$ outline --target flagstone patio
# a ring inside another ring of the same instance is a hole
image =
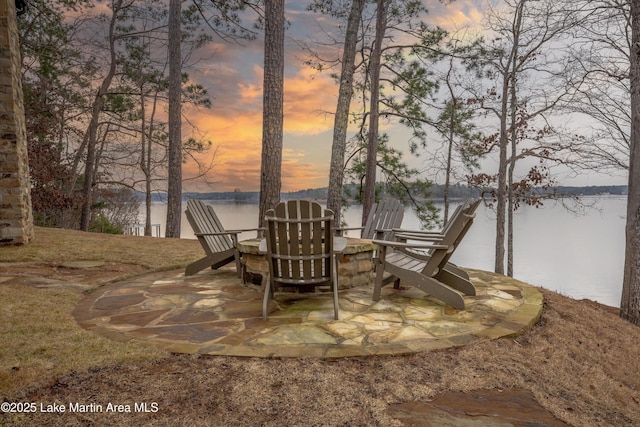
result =
[[[314,294],[278,292],[271,302],[269,318],[262,320],[262,292],[259,286],[242,283],[233,270],[204,271],[192,276],[185,277],[182,270],[146,274],[121,282],[105,286],[90,294],[79,304],[74,313],[80,325],[99,334],[119,340],[136,340],[162,346],[173,352],[254,357],[322,357],[331,358],[373,355],[396,355],[465,345],[480,340],[517,336],[533,326],[542,314],[542,294],[534,287],[511,278],[482,271],[469,271],[478,296],[465,297],[466,309],[461,311],[446,306],[404,283],[399,291],[389,287],[383,289],[382,299],[377,302],[372,301],[373,284],[340,291],[340,320],[333,320],[332,292],[319,292]]]

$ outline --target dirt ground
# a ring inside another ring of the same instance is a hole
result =
[[[114,425],[185,426],[211,425],[218,426],[280,425],[347,426],[440,425],[426,415],[425,408],[433,413],[435,402],[451,411],[463,405],[462,395],[477,400],[464,414],[471,420],[482,412],[483,401],[488,412],[487,421],[468,425],[515,425],[632,426],[640,424],[640,329],[620,320],[617,310],[588,301],[578,301],[544,290],[545,304],[542,322],[518,338],[483,342],[462,348],[397,357],[350,358],[335,360],[303,359],[253,359],[169,354],[151,361],[108,366],[64,374],[35,389],[27,385],[16,394],[0,399],[14,405],[36,403],[38,407],[35,413],[0,413],[0,425],[15,426],[91,426]],[[81,271],[38,264],[16,264],[10,268],[56,280],[68,280],[72,274],[92,275],[91,280],[98,283],[114,276],[141,273],[146,268],[121,264]],[[539,403],[552,417],[533,424],[521,422],[515,412],[526,410],[517,406],[508,407],[502,419],[512,420],[507,424],[491,416],[490,392],[514,401],[530,395],[532,404]],[[43,412],[59,410],[62,405],[66,413]]]

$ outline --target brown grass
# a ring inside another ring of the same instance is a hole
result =
[[[80,296],[77,292],[22,288],[0,284],[2,302],[0,320],[3,325],[14,324],[12,334],[0,334],[0,366],[3,380],[0,395],[15,401],[54,402],[111,403],[158,402],[158,412],[147,414],[65,414],[61,416],[42,413],[0,417],[0,425],[155,425],[399,425],[386,411],[390,403],[427,400],[444,391],[502,390],[506,393],[513,388],[529,390],[542,405],[560,419],[574,426],[635,426],[640,420],[640,329],[621,320],[615,310],[587,301],[576,301],[545,290],[545,308],[542,321],[531,330],[518,338],[487,341],[457,349],[398,357],[376,357],[333,360],[301,359],[272,360],[169,355],[134,344],[118,344],[89,334],[74,324],[69,313]],[[186,261],[184,254],[172,253],[174,244],[189,246],[195,255],[188,260],[201,256],[197,243],[81,234],[38,229],[39,236],[49,235],[49,245],[39,241],[34,247],[12,248],[16,261],[54,262],[89,256],[86,251],[102,251],[104,258],[82,258],[119,261],[112,251],[101,249],[117,242],[131,249],[117,249],[127,262],[136,262],[153,269]],[[69,250],[57,243],[62,240],[72,243],[77,247]],[[8,262],[13,259],[2,250],[0,261]],[[46,301],[51,301],[39,315],[34,314]],[[23,370],[39,374],[22,375]],[[49,259],[36,258],[46,253]],[[9,369],[17,363],[18,371]]]
[[[26,387],[45,384],[53,378],[71,371],[85,371],[90,368],[112,364],[154,359],[167,355],[159,350],[135,343],[117,343],[90,333],[78,326],[70,313],[83,296],[82,292],[65,289],[48,289],[0,283],[0,325],[0,397],[12,395]],[[179,267],[202,256],[203,252],[199,244],[194,240],[167,239],[86,233],[70,230],[41,228],[37,227],[34,242],[23,246],[7,246],[0,248],[0,263],[9,263],[0,265],[0,276],[45,276],[52,279],[60,279],[71,273],[59,265],[72,261],[103,261],[110,265],[101,269],[104,273],[91,278],[80,277],[80,280],[97,281],[117,280],[142,271]],[[23,266],[15,266],[14,263],[29,263]],[[130,264],[116,267],[109,264]]]
[[[162,239],[140,236],[108,235],[97,233],[84,233],[79,231],[36,227],[35,241],[23,246],[5,246],[0,249],[0,262],[47,262],[60,263],[79,260],[137,264],[155,269],[180,267],[204,255],[200,246],[195,240],[177,239]]]

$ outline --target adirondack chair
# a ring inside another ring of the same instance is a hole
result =
[[[380,299],[382,287],[390,281],[383,276],[385,272],[396,278],[396,284],[401,280],[410,285],[418,288],[430,295],[457,309],[465,309],[463,295],[476,295],[475,288],[466,275],[457,275],[456,267],[448,263],[451,256],[472,224],[476,209],[479,204],[480,200],[476,199],[465,202],[457,214],[452,217],[442,233],[423,233],[415,231],[396,232],[394,241],[378,240],[373,241],[379,248],[379,256],[373,298],[374,302]],[[427,249],[427,253],[418,252]]]
[[[463,214],[464,211],[467,216],[468,220],[465,228],[460,235],[457,242],[454,243],[456,248],[473,222],[473,217],[477,208],[483,199],[477,198],[475,199],[470,199],[456,208],[451,216],[444,226],[441,232],[394,229],[394,236],[398,241],[416,240],[436,242],[443,239],[451,226],[457,221],[459,216]],[[452,273],[465,279],[470,280],[467,272],[453,264],[449,260],[453,252],[445,255],[445,260],[443,269],[447,272]],[[429,256],[433,249],[419,249],[415,248],[408,251],[414,252],[424,256]],[[443,277],[446,272],[440,273]]]
[[[336,229],[341,235],[343,231],[361,229],[361,238],[366,239],[381,239],[388,240],[392,234],[392,229],[400,227],[403,219],[404,211],[404,207],[401,202],[396,199],[384,199],[378,203],[374,204],[366,223],[363,227],[347,228],[338,228]]]
[[[329,284],[333,290],[334,310],[334,317],[337,321],[339,315],[337,270],[334,245],[333,213],[329,210],[323,211],[319,203],[305,200],[291,200],[279,203],[273,210],[267,211],[265,218],[266,236],[260,249],[265,250],[269,267],[269,281],[265,289],[263,305],[263,319],[267,319],[267,314],[269,298],[274,295],[277,283],[287,286],[298,285],[311,285],[316,286]],[[336,238],[342,240],[346,247],[346,239]],[[336,250],[344,249],[341,244]]]
[[[190,199],[187,204],[186,216],[193,230],[195,235],[206,253],[205,257],[188,265],[185,270],[185,275],[192,275],[201,270],[210,266],[213,269],[217,269],[235,260],[238,277],[241,273],[240,254],[237,248],[238,236],[241,232],[259,230],[257,229],[225,230],[217,216],[212,206],[207,205],[200,200]]]

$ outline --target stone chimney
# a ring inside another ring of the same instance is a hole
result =
[[[20,245],[28,243],[34,235],[30,193],[28,158],[21,77],[21,64],[15,0],[0,0],[0,245]]]

